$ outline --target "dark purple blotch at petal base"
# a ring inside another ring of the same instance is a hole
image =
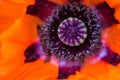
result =
[[[40,58],[40,56],[44,55],[44,53],[41,46],[40,42],[39,41],[32,44],[25,50],[24,54],[26,58],[25,61],[25,63],[32,62],[33,62]]]
[[[102,3],[96,6],[95,8],[98,13],[97,16],[100,20],[101,24],[101,28],[104,28],[102,29],[112,26],[113,24],[120,23],[115,19],[114,14],[114,9],[109,6],[105,1],[104,3]]]
[[[29,5],[27,8],[26,14],[34,15],[45,21],[46,21],[46,20],[48,17],[48,15],[49,17],[54,9],[55,9],[56,5],[56,4],[51,2],[47,0],[36,0],[34,5]]]
[[[81,61],[68,61],[61,59],[59,62],[59,71],[58,78],[59,80],[68,78],[69,76],[76,73],[76,71],[80,71],[80,69],[82,65],[83,64],[79,62]]]
[[[108,47],[106,47],[106,50],[107,54],[101,59],[108,63],[113,64],[111,65],[117,66],[120,62],[120,55],[114,52]]]

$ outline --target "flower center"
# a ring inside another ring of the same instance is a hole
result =
[[[65,44],[71,46],[78,46],[83,43],[84,43],[85,40],[87,36],[87,28],[86,28],[84,23],[82,21],[77,18],[74,18],[70,17],[66,19],[61,22],[59,26],[57,32],[58,30],[58,36],[61,41]]]
[[[92,55],[98,51],[100,50],[101,46],[101,31],[99,21],[96,15],[95,13],[94,15],[94,11],[85,5],[81,3],[77,2],[73,3],[69,3],[64,5],[59,6],[54,10],[52,14],[48,19],[45,25],[42,26],[40,35],[41,43],[43,47],[43,49],[48,56],[50,55],[54,55],[58,58],[60,59],[64,59],[70,61],[78,61],[82,62],[84,59],[84,58]]]

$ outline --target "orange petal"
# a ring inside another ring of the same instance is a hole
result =
[[[36,1],[34,0],[10,0],[16,3],[23,4],[32,4]]]
[[[119,77],[120,72],[120,68],[117,66],[115,66],[109,65],[109,73],[108,71],[109,80],[120,80],[120,75]]]
[[[0,29],[0,33],[5,31],[7,29],[13,24],[15,20],[23,16],[24,14],[25,16],[26,8],[28,5],[34,3],[29,1],[28,3],[24,4],[22,4],[10,1],[11,0],[3,0],[5,1],[1,0],[0,3],[0,22],[1,26]]]
[[[103,38],[111,49],[112,50],[117,53],[120,54],[120,48],[119,50],[120,46],[120,34],[119,36],[120,32],[120,24],[116,24],[118,25],[115,25],[111,27],[110,27],[103,32]]]
[[[91,77],[85,74],[78,72],[76,72],[76,75],[73,75],[68,78],[68,80],[96,80]]]
[[[119,66],[115,66],[108,64],[107,64],[104,62],[101,61],[95,64],[89,64],[85,65],[81,71],[82,72],[77,72],[76,75],[73,75],[69,77],[69,80],[120,80],[119,73],[120,75],[120,71]]]
[[[0,27],[1,25],[0,30],[0,34],[10,27],[10,25],[11,27],[14,22],[16,20],[12,18],[9,18],[5,17],[7,18],[3,17],[0,16]]]
[[[120,4],[120,0],[105,0],[109,5],[112,9],[113,8],[119,4]]]
[[[98,80],[98,78],[99,80],[104,80],[106,79],[102,76],[106,75],[105,76],[107,76],[106,73],[107,75],[109,66],[105,63],[101,61],[102,62],[99,62],[95,64],[86,64],[85,67],[84,65],[79,73],[78,71],[76,75],[69,76],[71,77],[69,78],[72,78],[72,79],[71,79],[69,80],[72,80],[73,79],[73,80]],[[101,76],[101,79],[99,79],[100,78]],[[76,78],[77,79],[75,79],[73,78]],[[104,78],[102,79],[102,77]]]
[[[29,4],[22,4],[11,2],[7,1],[9,2],[5,1],[2,1],[0,4],[0,17],[5,17],[6,18],[7,17],[17,19],[15,18],[19,18],[23,16],[24,14],[25,16],[26,8],[28,5]]]
[[[4,69],[4,73],[5,73],[5,70],[7,74],[1,75],[0,73],[0,79],[3,80],[8,80],[8,76],[9,78],[9,80],[57,80],[58,68],[52,64],[50,63],[45,63],[41,60],[37,60],[36,62],[24,64],[24,62],[19,62],[18,60],[14,61],[16,60],[12,61],[13,62],[9,61],[9,64],[4,65],[4,68],[2,67],[0,67],[2,69]],[[20,58],[22,57],[19,57],[20,61],[21,60]]]
[[[120,4],[116,6],[115,9],[115,14],[114,15],[116,19],[120,22]]]
[[[0,58],[0,63],[3,63],[1,64],[0,64],[2,68],[0,68],[1,70],[5,70],[5,71],[6,72],[2,71],[5,73],[7,73],[6,70],[7,70],[9,73],[9,70],[12,71],[11,67],[10,69],[8,66],[12,65],[11,66],[13,69],[13,65],[15,64],[19,64],[20,66],[19,61],[18,62],[14,62],[15,61],[23,59],[24,61],[24,57],[23,53],[24,51],[27,47],[29,45],[36,41],[37,37],[36,25],[37,25],[36,21],[33,17],[29,16],[27,16],[23,19],[17,20],[13,26],[5,32],[2,35],[1,33],[0,40],[1,45],[0,48],[1,46],[0,50],[1,48],[0,52],[0,56],[3,58]],[[7,64],[9,65],[4,68],[4,63],[5,65]],[[10,62],[11,60],[12,62]],[[8,67],[6,68],[8,69],[5,68]]]
[[[1,79],[1,78],[5,78],[5,77],[13,72],[15,72],[16,68],[22,67],[21,66],[23,63],[25,58],[24,57],[23,53],[25,49],[25,45],[15,42],[4,40],[6,41],[2,42],[0,55],[3,57],[1,58],[0,59],[0,80],[4,80],[6,79]]]
[[[56,79],[58,71],[57,73],[57,69],[58,70],[56,66],[55,66],[50,63],[46,63],[46,65],[43,61],[39,60],[35,61],[37,62],[29,63],[25,64],[24,62],[25,58],[24,56],[24,52],[27,47],[38,39],[37,35],[36,26],[41,22],[38,19],[33,16],[27,15],[21,19],[16,20],[15,24],[9,29],[5,32],[1,34],[0,39],[1,44],[0,49],[1,49],[0,54],[1,58],[0,59],[0,80],[8,80],[9,77],[9,80],[41,80],[45,80]]]
[[[29,67],[29,70],[28,74],[30,75],[26,75],[28,76],[24,79],[27,80],[57,80],[58,72],[58,68],[50,63],[46,63],[45,65],[44,61],[41,65],[39,62],[37,63],[38,65],[36,69],[30,69],[32,67]],[[32,64],[35,65],[37,64]],[[20,80],[22,80],[21,78]],[[32,65],[31,64],[31,66],[32,66]],[[31,73],[30,71],[31,70]],[[29,74],[30,73],[32,74]]]
[[[16,20],[15,22],[10,29],[3,33],[0,38],[1,38],[2,42],[3,41],[5,40],[3,39],[10,40],[21,42],[27,44],[28,44],[37,40],[37,31],[36,27],[40,22],[36,17],[28,15],[27,15],[21,19]]]
[[[108,65],[105,63],[101,61],[102,62],[99,62],[95,64],[86,64],[82,71],[83,73],[90,76],[96,80],[97,80],[97,78],[101,77],[105,75],[106,75],[106,74],[108,71]],[[106,79],[102,79],[100,80],[104,80]],[[96,72],[97,72],[97,73],[96,74]]]

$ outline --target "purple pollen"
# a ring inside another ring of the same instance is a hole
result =
[[[58,30],[58,36],[61,41],[65,44],[71,46],[78,46],[83,43],[87,36],[87,28],[86,28],[84,23],[80,20],[76,18],[74,18],[70,17],[66,19],[61,22],[59,26],[57,32]]]

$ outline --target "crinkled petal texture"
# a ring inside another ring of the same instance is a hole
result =
[[[45,80],[57,80],[58,72],[58,67],[53,65],[52,63],[45,63],[40,59],[34,62],[28,63],[24,63],[25,58],[24,56],[24,52],[27,47],[31,44],[39,40],[37,34],[36,28],[37,24],[42,24],[40,20],[34,16],[26,15],[25,16],[26,8],[27,6],[34,3],[34,0],[1,0],[0,3],[0,25],[1,23],[0,32],[0,80]],[[72,75],[67,79],[70,80],[120,80],[119,73],[120,75],[120,64],[116,66],[113,66],[104,62],[101,61],[94,64],[88,63],[82,68],[81,72],[76,72],[76,75]],[[110,28],[107,28],[105,32],[103,37],[108,45],[109,45],[112,50],[120,54],[119,48],[120,46],[120,42],[119,44],[120,38],[119,34],[120,32],[120,28],[119,24],[117,25],[115,25]],[[115,7],[115,17],[119,22],[120,20],[119,15],[120,11],[118,5],[119,7],[119,0],[116,1],[118,2],[111,0],[106,0],[111,6]],[[67,2],[66,0],[57,0],[57,2],[54,0],[48,0],[59,4],[63,4]],[[93,0],[87,0],[91,2]],[[96,1],[95,4],[98,4]],[[99,0],[100,2],[103,0]]]

